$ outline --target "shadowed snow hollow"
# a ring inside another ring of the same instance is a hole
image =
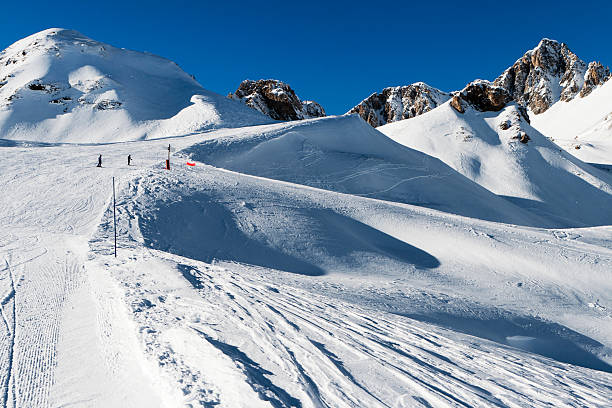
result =
[[[204,89],[194,78],[184,72],[173,62],[151,54],[121,49],[90,39],[75,31],[56,28],[40,32],[15,43],[0,54],[0,138],[44,142],[107,142],[154,138],[184,134],[214,128],[269,123],[270,119],[239,103]]]
[[[438,158],[462,174],[496,194],[507,198],[516,204],[548,221],[542,226],[557,227],[597,225],[607,225],[612,223],[612,188],[610,175],[575,158],[550,141],[525,121],[515,104],[510,104],[499,112],[479,112],[469,106],[463,114],[458,112],[447,103],[440,107],[419,117],[383,126],[378,129],[399,143]]]
[[[184,151],[196,160],[239,172],[350,194],[423,206],[466,216],[516,224],[531,225],[538,224],[539,220],[467,179],[437,159],[395,143],[355,115],[316,119],[266,127],[246,129],[197,144]]]

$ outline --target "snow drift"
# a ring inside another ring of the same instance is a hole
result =
[[[190,133],[207,129],[269,123],[270,119],[239,103],[205,89],[173,62],[151,54],[116,48],[86,37],[75,31],[56,28],[43,31],[16,42],[0,54],[0,138],[44,142],[110,142],[153,138]]]
[[[510,104],[498,112],[480,112],[469,106],[464,114],[458,112],[447,103],[440,107],[419,117],[383,126],[377,129],[399,143],[438,158],[462,174],[496,194],[501,196],[547,220],[549,226],[560,227],[594,225],[607,225],[612,223],[612,213],[608,210],[612,204],[612,185],[609,175],[577,159],[561,149],[528,124],[515,103]]]
[[[531,125],[575,156],[589,163],[612,164],[612,81],[608,81],[583,98],[575,98],[569,102],[561,101],[556,103],[545,112],[538,115],[531,115]]]
[[[397,144],[367,124],[356,115],[307,120],[297,123],[247,129],[243,133],[217,137],[195,145],[184,152],[196,160],[239,172],[351,194],[423,206],[466,216],[510,223],[529,225],[537,224],[539,220],[467,179],[435,158]]]

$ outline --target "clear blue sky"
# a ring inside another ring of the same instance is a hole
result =
[[[277,78],[289,83],[302,99],[313,99],[322,104],[329,114],[341,114],[372,93],[385,87],[423,81],[443,90],[456,90],[475,78],[493,79],[544,36],[563,41],[584,60],[599,60],[606,65],[612,65],[612,37],[611,33],[612,1],[462,1],[336,1],[250,1],[146,1],[34,1],[3,1],[0,31],[0,47],[4,48],[20,38],[50,27],[61,27],[75,29],[92,38],[120,47],[151,52],[175,61],[186,71],[194,75],[205,88],[224,94],[234,90],[243,79]]]

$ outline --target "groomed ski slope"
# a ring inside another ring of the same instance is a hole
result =
[[[293,123],[259,127],[221,130],[179,138],[88,146],[70,145],[46,146],[4,141],[0,154],[3,169],[0,178],[0,226],[7,232],[0,241],[2,312],[6,334],[1,340],[0,379],[3,383],[2,403],[6,406],[205,406],[238,407],[573,406],[605,407],[612,397],[611,227],[607,226],[577,229],[537,229],[467,218],[423,207],[371,198],[221,169],[199,162],[193,167],[183,165],[217,138],[220,144],[251,134],[267,135],[289,133]],[[111,176],[116,176],[119,251],[117,259],[112,254]],[[168,142],[176,148],[171,172],[162,168]],[[296,154],[289,143],[275,154]],[[360,167],[346,159],[342,173]],[[98,154],[103,154],[103,168],[94,168]],[[125,165],[128,153],[134,158],[134,167]]]

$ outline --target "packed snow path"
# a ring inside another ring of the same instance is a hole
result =
[[[197,163],[193,170],[178,162],[170,173],[161,168],[167,140],[91,146],[25,146],[14,143],[1,148],[0,225],[6,233],[0,240],[0,282],[3,330],[0,373],[4,407],[45,406],[325,406],[605,406],[612,396],[612,377],[604,356],[611,345],[609,227],[575,230],[539,230],[473,220],[416,207],[388,203],[220,170]],[[120,251],[117,260],[112,255],[111,177],[116,176],[119,195]],[[178,149],[215,136],[215,132],[168,140]],[[181,210],[204,214],[190,230],[179,222]],[[576,347],[570,356],[557,355],[546,347],[561,344]],[[94,168],[98,154],[103,154],[103,168]],[[257,258],[258,253],[279,253],[284,256]],[[197,239],[203,240],[214,252],[203,251]],[[135,166],[126,166],[127,154],[132,154]],[[167,237],[184,240],[175,246]],[[526,319],[522,328],[516,319]],[[501,339],[491,335],[501,330]]]

